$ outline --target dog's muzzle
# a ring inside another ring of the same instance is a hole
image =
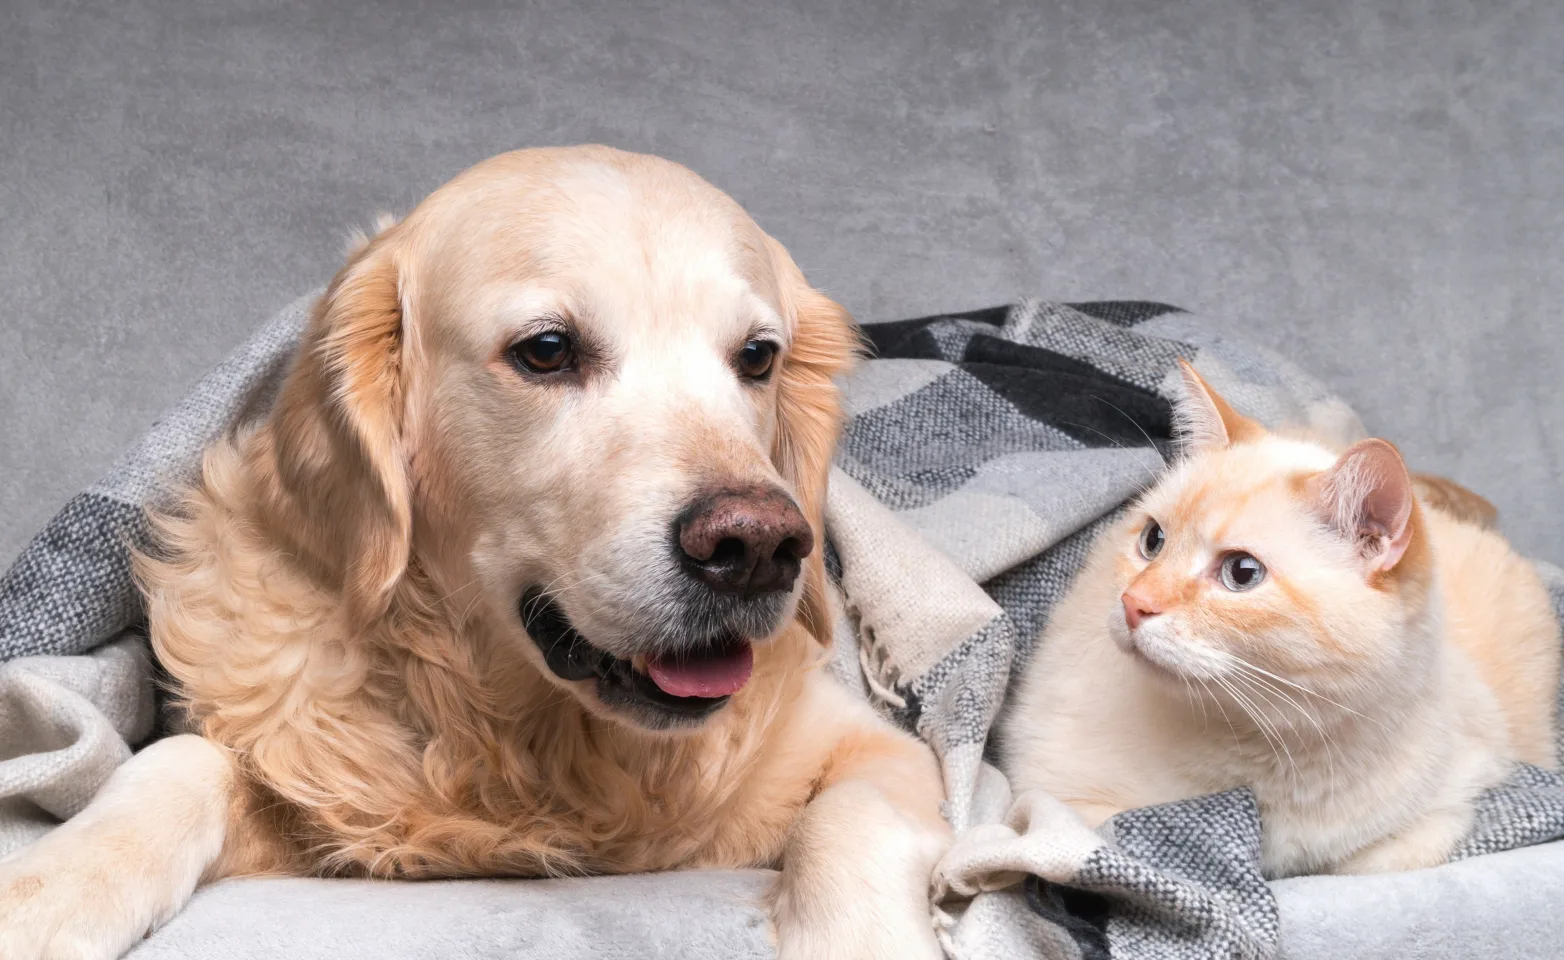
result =
[[[596,681],[596,693],[604,705],[651,730],[696,725],[721,708],[748,681],[754,660],[749,640],[733,634],[719,635],[702,644],[687,645],[677,650],[645,658],[644,669],[638,669],[636,663],[594,646],[575,629],[560,606],[536,587],[525,592],[519,607],[524,628],[542,653],[549,670],[564,681]]]

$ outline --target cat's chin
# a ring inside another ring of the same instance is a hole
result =
[[[1131,639],[1124,651],[1141,666],[1150,672],[1164,678],[1172,680],[1184,680],[1191,677],[1181,666],[1167,661]]]
[[[1210,661],[1219,658],[1179,638],[1166,636],[1167,630],[1151,630],[1144,627],[1135,630],[1123,629],[1113,631],[1116,644],[1137,663],[1159,676],[1178,681],[1211,679],[1220,674],[1217,664]]]

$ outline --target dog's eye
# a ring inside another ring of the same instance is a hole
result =
[[[753,379],[764,379],[771,371],[777,350],[776,344],[762,340],[751,340],[746,342],[739,352],[736,361],[739,372],[744,376]]]
[[[553,373],[571,369],[575,363],[575,352],[569,336],[559,330],[541,333],[515,344],[509,350],[514,363],[519,367],[535,373]]]

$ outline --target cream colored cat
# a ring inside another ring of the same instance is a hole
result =
[[[1364,440],[1339,455],[1313,441],[1276,434],[1237,414],[1185,364],[1187,395],[1177,411],[1188,440],[1188,454],[1097,543],[1079,579],[1053,613],[1002,733],[1007,771],[1017,792],[1042,788],[1073,806],[1093,827],[1119,811],[1248,785],[1257,795],[1263,822],[1262,869],[1269,878],[1316,872],[1365,873],[1441,864],[1471,827],[1476,794],[1502,780],[1516,759],[1552,768],[1560,638],[1546,591],[1535,571],[1496,534],[1422,503],[1397,450],[1382,440]]]

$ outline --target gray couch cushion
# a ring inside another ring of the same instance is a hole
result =
[[[755,871],[708,871],[544,881],[453,881],[414,883],[285,879],[229,880],[200,891],[187,909],[131,954],[132,960],[426,960],[433,957],[520,960],[583,960],[666,957],[693,960],[773,957],[762,902],[773,874]],[[1564,882],[1564,842],[1479,857],[1431,870],[1369,877],[1305,877],[1274,883],[1282,920],[1282,956],[1288,960],[1375,960],[1489,958],[1553,960],[1564,943],[1564,913],[1556,908]]]
[[[249,879],[224,881],[199,891],[187,909],[129,955],[134,960],[429,960],[436,958],[571,960],[666,957],[693,960],[768,958],[774,956],[761,903],[773,874],[767,871],[702,871],[582,879],[407,882],[291,879]]]

